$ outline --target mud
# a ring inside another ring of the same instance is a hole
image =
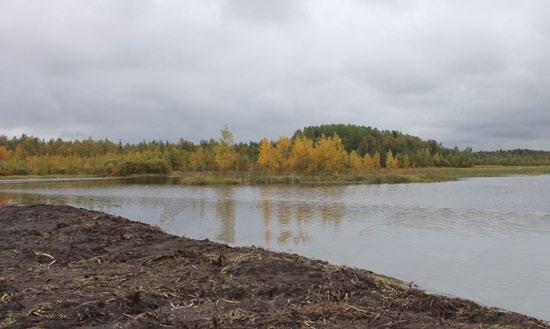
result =
[[[364,270],[332,265],[325,262],[290,254],[273,252],[258,248],[236,248],[206,240],[196,240],[169,235],[154,227],[98,212],[66,206],[39,205],[23,207],[0,207],[0,328],[326,328],[550,328],[547,323],[515,313],[480,306],[470,301],[429,294],[392,279]]]

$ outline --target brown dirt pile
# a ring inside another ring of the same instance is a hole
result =
[[[550,328],[546,323],[518,314],[482,307],[470,301],[427,294],[419,290],[405,287],[397,281],[363,270],[338,266],[290,254],[272,252],[257,248],[235,248],[205,240],[201,241],[169,235],[154,227],[102,213],[65,206],[0,207],[0,328],[72,328],[76,327],[125,328],[435,328]]]

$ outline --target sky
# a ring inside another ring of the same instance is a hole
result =
[[[436,139],[448,147],[472,147],[477,150],[517,148],[550,149],[550,1],[544,0],[430,0],[165,0],[105,0],[73,1],[0,0],[0,134],[11,136],[24,133],[46,138],[105,138],[133,142],[145,139],[177,140],[181,137],[195,142],[219,135],[219,129],[228,124],[238,141],[258,140],[263,136],[291,135],[297,128],[326,123],[348,123],[401,131],[428,139]]]

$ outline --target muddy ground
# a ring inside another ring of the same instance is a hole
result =
[[[368,271],[339,266],[290,254],[272,252],[257,248],[235,248],[205,240],[195,240],[169,235],[154,227],[107,214],[64,206],[42,206],[0,207],[0,328],[7,328],[227,328],[550,328],[547,324],[522,315],[479,306],[470,301],[427,294]]]

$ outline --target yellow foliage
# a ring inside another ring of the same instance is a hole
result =
[[[189,169],[193,170],[194,171],[198,171],[205,170],[207,167],[207,155],[205,149],[202,147],[197,147],[193,153],[189,156]]]
[[[276,145],[274,149],[274,171],[279,173],[282,172],[287,172],[289,169],[289,163],[290,141],[288,137],[280,136],[278,140]]]
[[[310,149],[309,147],[307,151],[306,162],[307,166],[306,169],[306,173],[310,175],[314,174],[318,174],[321,169],[321,154],[320,150],[318,146],[313,144],[313,140]]]
[[[214,161],[216,165],[217,170],[224,171],[235,170],[238,162],[238,155],[233,146],[225,143],[220,143],[214,147]]]
[[[372,157],[367,153],[364,157],[363,159],[364,171],[367,175],[376,169],[375,162],[374,158]]]
[[[355,174],[359,174],[363,173],[363,160],[360,156],[356,151],[352,151],[349,156],[349,160],[350,166],[353,171]]]
[[[308,158],[314,146],[312,141],[302,136],[297,136],[294,140],[292,144],[288,160],[288,165],[290,170],[302,173],[307,171],[308,165]]]
[[[317,147],[319,155],[318,163],[320,171],[324,173],[331,174],[339,174],[343,172],[347,158],[347,154],[342,143],[341,138],[336,135],[327,138],[323,135],[320,139]]]
[[[399,166],[399,164],[397,160],[393,155],[392,151],[388,151],[386,159],[386,168],[391,169],[397,169]]]
[[[269,139],[267,137],[263,137],[259,146],[258,165],[265,170],[273,174],[274,166],[274,150]]]

